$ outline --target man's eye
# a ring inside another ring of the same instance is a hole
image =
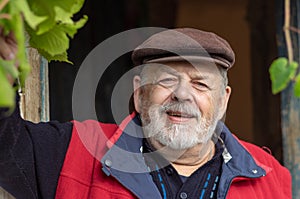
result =
[[[196,88],[204,90],[202,89],[209,89],[209,86],[206,84],[202,82],[197,82],[199,81],[193,83]]]
[[[177,84],[178,80],[175,78],[165,78],[160,80],[159,79],[158,84],[159,84],[163,86],[172,86]]]

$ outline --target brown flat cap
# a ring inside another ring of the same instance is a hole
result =
[[[235,55],[232,49],[226,40],[213,33],[191,28],[179,28],[175,29],[171,29],[160,32],[153,35],[144,42],[133,51],[132,56],[132,60],[135,66],[143,64],[149,62],[159,62],[172,61],[185,60],[189,61],[206,60],[210,60],[222,65],[224,67],[228,69],[231,68],[234,63],[235,59]]]

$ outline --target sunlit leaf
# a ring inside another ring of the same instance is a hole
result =
[[[23,15],[25,18],[26,23],[32,28],[34,29],[42,22],[44,21],[49,17],[45,16],[38,16],[34,13],[33,13],[28,4],[27,0],[15,0],[11,2],[14,3],[12,4],[21,11],[22,11]]]
[[[61,54],[56,55],[52,56],[50,55],[46,52],[41,49],[39,49],[39,51],[43,56],[45,58],[48,60],[55,61],[67,62],[68,63],[73,64],[72,62],[68,60],[68,56],[67,52],[64,52]]]
[[[41,35],[36,35],[34,31],[28,31],[31,36],[29,41],[31,46],[34,48],[41,49],[46,52],[52,56],[63,53],[64,52],[69,48],[69,39],[66,34],[61,28],[56,26],[57,27],[53,28],[45,33]]]
[[[82,28],[85,24],[87,22],[88,18],[89,17],[85,16],[83,18],[78,21],[71,24],[60,24],[60,28],[67,34],[68,34],[69,37],[73,38],[75,34],[76,34],[78,29]]]
[[[16,79],[17,77],[18,79],[19,73],[16,67],[15,68],[15,64],[13,60],[10,60],[8,61],[0,59],[0,66],[3,67],[4,72],[10,75],[14,78]]]
[[[7,76],[9,75],[15,79],[19,78],[21,87],[24,86],[26,77],[30,71],[30,66],[26,54],[25,28],[29,37],[29,43],[32,47],[37,49],[39,53],[49,61],[53,60],[58,61],[63,61],[71,63],[68,59],[67,52],[70,40],[77,32],[77,30],[85,24],[87,20],[86,16],[76,22],[73,19],[74,14],[78,12],[84,4],[84,0],[11,0],[5,5],[1,11],[1,16],[9,16],[4,18],[0,18],[0,25],[3,30],[3,34],[7,35],[11,32],[13,32],[15,36],[18,49],[15,60],[8,61],[0,59],[1,74],[0,75],[0,107],[12,107],[14,104],[14,90],[8,81]],[[17,70],[15,64],[19,64]]]
[[[285,58],[281,57],[281,58],[276,59],[271,65],[270,69],[269,69],[271,81],[272,81],[272,90],[273,94],[275,94],[281,91],[286,88],[291,80],[295,77],[296,71],[298,67],[298,63],[296,62],[294,62],[288,63],[288,60]]]
[[[13,88],[10,83],[9,83],[5,73],[2,67],[0,65],[0,91],[1,95],[0,100],[0,107],[14,107],[15,100],[15,93]]]
[[[300,74],[298,74],[295,79],[294,89],[294,93],[296,97],[300,97]]]

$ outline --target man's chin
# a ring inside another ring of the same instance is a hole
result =
[[[152,138],[151,141],[152,145],[154,144],[155,146],[153,147],[158,148],[165,150],[174,150],[178,151],[187,150],[192,148],[196,146],[199,143],[193,143],[193,141],[187,141],[184,143],[180,140],[175,140],[169,141],[163,140],[156,138]]]

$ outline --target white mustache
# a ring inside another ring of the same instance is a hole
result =
[[[201,115],[201,113],[198,108],[196,108],[193,106],[189,105],[185,103],[177,102],[173,102],[171,103],[167,103],[160,107],[160,111],[163,112],[171,111],[174,112],[179,112],[195,117],[200,117]]]

